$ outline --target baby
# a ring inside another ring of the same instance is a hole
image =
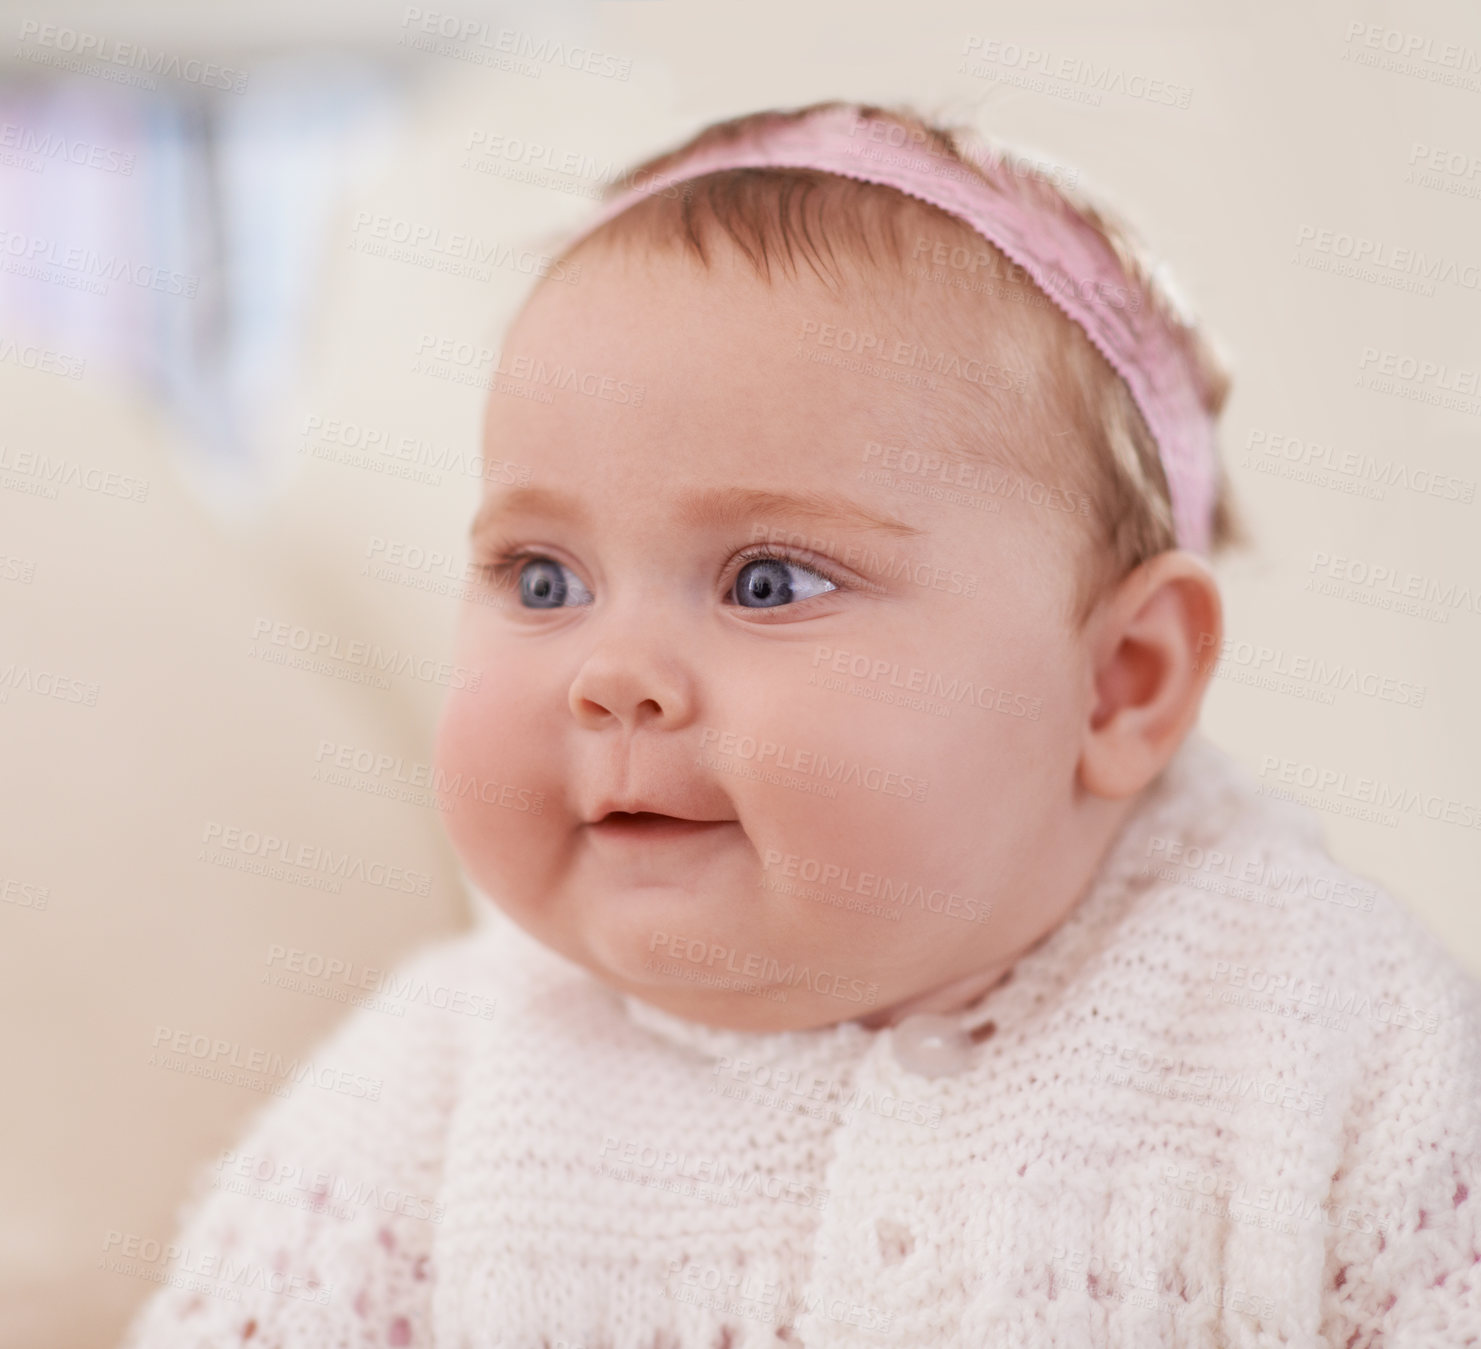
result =
[[[829,103],[735,119],[628,173],[514,319],[487,412],[486,453],[521,470],[488,490],[472,527],[482,587],[461,618],[458,659],[484,678],[448,697],[436,747],[449,829],[479,905],[480,925],[415,955],[401,974],[443,991],[394,1018],[359,1011],[322,1048],[322,1059],[380,1082],[378,1100],[312,1091],[271,1107],[198,1184],[181,1222],[182,1277],[147,1304],[126,1344],[584,1349],[1082,1346],[1452,1346],[1481,1343],[1481,999],[1476,985],[1397,901],[1333,863],[1307,810],[1270,799],[1195,727],[1222,635],[1220,596],[1205,556],[1236,536],[1212,433],[1228,384],[1205,340],[1119,227],[1048,170],[896,109]]]

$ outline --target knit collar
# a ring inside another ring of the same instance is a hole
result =
[[[660,1009],[631,994],[613,994],[634,1023],[671,1043],[694,1049],[708,1056],[728,1057],[736,1061],[768,1057],[839,1053],[846,1055],[867,1045],[875,1034],[856,1022],[847,1021],[812,1029],[777,1031],[753,1031],[711,1027]]]
[[[1059,925],[1023,954],[998,982],[973,996],[965,1005],[945,1013],[967,1029],[982,1021],[1003,984],[1030,982],[1046,987],[1058,982],[1051,972],[1067,953],[1096,943],[1122,912],[1134,893],[1150,884],[1146,864],[1152,835],[1188,824],[1188,800],[1197,798],[1200,784],[1205,794],[1239,768],[1196,729],[1187,737],[1157,780],[1150,785],[1111,843],[1084,898]],[[635,1024],[670,1043],[708,1055],[754,1058],[794,1053],[850,1056],[867,1048],[880,1031],[851,1020],[809,1030],[753,1031],[712,1027],[657,1008],[633,994],[606,989],[615,1006]],[[554,974],[595,980],[590,971],[545,946],[521,928],[465,877],[482,923],[497,925],[528,967],[544,965]]]

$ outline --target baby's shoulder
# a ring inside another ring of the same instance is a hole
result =
[[[1260,792],[1258,779],[1206,743],[1183,754],[1111,857],[1110,902],[1096,913],[1102,927],[1086,937],[1094,979],[1087,984],[1100,1023],[1112,1008],[1122,1022],[1117,1039],[1260,1081],[1277,1071],[1301,1087],[1290,1099],[1310,1107],[1312,1128],[1381,1154],[1387,1120],[1403,1105],[1427,1114],[1455,1142],[1481,1117],[1481,986],[1402,898],[1330,856],[1320,819],[1309,807]]]
[[[359,1343],[366,1332],[379,1342],[422,1343],[429,1334],[431,1262],[442,1213],[447,1130],[461,1090],[471,1029],[488,1021],[497,1005],[496,954],[484,931],[477,929],[429,942],[384,971],[367,971],[354,1008],[330,1033],[284,1063],[280,1082],[230,1146],[199,1169],[177,1214],[172,1266],[165,1286],[140,1310],[125,1340],[125,1349],[228,1342]]]
[[[1200,977],[1255,981],[1257,991],[1361,1007],[1367,1002],[1402,1002],[1419,1009],[1426,995],[1434,1005],[1426,1021],[1475,1015],[1481,987],[1408,904],[1382,885],[1332,857],[1319,816],[1311,807],[1274,792],[1225,752],[1201,738],[1186,746],[1117,858],[1122,874],[1139,893],[1131,909],[1148,925],[1177,932],[1180,950],[1199,963]]]

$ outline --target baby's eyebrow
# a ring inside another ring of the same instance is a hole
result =
[[[676,522],[689,528],[722,527],[776,518],[798,518],[860,530],[909,537],[926,535],[928,531],[891,516],[879,513],[862,503],[846,497],[812,490],[786,491],[732,486],[706,489],[691,489],[681,494],[676,506]],[[589,525],[592,513],[579,498],[560,490],[536,486],[521,486],[486,499],[475,516],[469,536],[476,539],[493,530],[505,515],[534,514],[571,519]]]
[[[680,522],[690,526],[732,525],[753,520],[781,517],[798,517],[822,523],[833,523],[861,530],[905,536],[920,536],[929,532],[892,516],[879,513],[862,503],[843,496],[812,490],[788,492],[740,487],[690,490],[681,497],[677,512]]]

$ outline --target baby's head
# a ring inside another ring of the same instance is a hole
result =
[[[723,123],[617,184],[651,188],[577,241],[512,322],[487,410],[486,454],[528,468],[528,480],[489,485],[473,530],[484,590],[461,616],[458,660],[483,672],[479,687],[450,693],[436,746],[443,781],[481,784],[446,800],[448,829],[470,878],[528,932],[616,989],[703,1024],[759,1030],[795,1029],[958,1006],[1056,927],[1084,894],[1121,823],[1194,726],[1222,628],[1212,572],[1179,531],[1216,548],[1233,534],[1216,466],[1179,511],[1140,403],[1081,326],[966,222],[891,187],[803,168],[735,169],[683,181],[679,166],[695,152],[810,117],[808,109]],[[1102,215],[1077,206],[1079,226],[1113,242],[1120,272],[1079,299],[1158,323],[1181,357],[1182,394],[1211,423],[1227,387],[1215,361]],[[1066,209],[1062,191],[1014,159],[958,160],[955,140],[905,113],[863,108],[886,177],[891,145],[935,157],[945,178],[986,171],[999,193],[1042,217]]]

